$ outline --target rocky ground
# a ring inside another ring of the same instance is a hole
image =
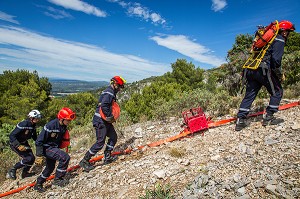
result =
[[[102,165],[101,161],[96,163],[96,168],[88,173],[78,169],[67,174],[69,182],[64,188],[51,186],[51,181],[45,183],[47,191],[42,194],[35,192],[33,188],[29,188],[5,198],[70,198],[121,199],[138,198],[145,195],[145,190],[153,190],[154,186],[158,184],[171,186],[172,194],[176,199],[217,198],[238,198],[242,199],[253,198],[300,198],[300,106],[279,112],[275,115],[286,121],[278,126],[261,127],[261,117],[250,118],[250,126],[239,132],[235,132],[233,123],[204,131],[204,135],[197,133],[192,136],[174,141],[157,147],[144,147],[143,149],[134,151],[130,154],[118,156],[118,160],[108,165]],[[167,121],[140,123],[127,127],[118,141],[118,149],[123,149],[129,147],[133,148],[175,135],[182,131],[182,119],[171,118]],[[20,187],[34,181],[37,175],[28,179],[6,180],[0,188],[1,193]],[[70,166],[77,165],[89,146],[85,146],[71,155]],[[98,155],[103,155],[101,151]]]

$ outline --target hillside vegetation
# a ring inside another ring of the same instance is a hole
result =
[[[154,121],[167,121],[171,116],[176,118],[181,117],[181,111],[195,107],[201,106],[207,115],[213,119],[224,117],[229,115],[234,116],[242,98],[241,90],[242,86],[240,81],[241,67],[246,60],[251,46],[252,36],[248,35],[238,35],[232,48],[228,52],[227,58],[228,62],[220,67],[208,70],[204,70],[183,59],[179,59],[171,64],[172,71],[158,77],[151,77],[147,79],[128,84],[124,90],[117,96],[122,109],[122,113],[120,119],[116,125],[116,129],[120,135],[124,134],[128,126],[133,125],[139,122]],[[76,112],[77,118],[70,126],[72,129],[71,134],[75,137],[85,136],[88,132],[93,132],[91,125],[91,121],[98,98],[99,94],[104,88],[88,92],[82,92],[60,98],[50,98],[52,86],[48,78],[43,77],[39,77],[36,71],[32,73],[22,69],[15,71],[5,71],[0,76],[0,97],[1,101],[0,108],[0,179],[4,179],[5,174],[9,168],[19,159],[10,149],[8,143],[8,135],[18,122],[25,118],[29,111],[33,109],[37,109],[41,111],[44,117],[39,124],[40,128],[47,122],[56,117],[57,112],[64,106],[69,107]],[[300,33],[291,33],[290,37],[287,44],[282,62],[283,69],[287,80],[283,84],[285,90],[284,98],[291,99],[299,99],[300,93]],[[253,106],[253,111],[261,110],[266,107],[263,99],[268,98],[267,92],[263,89]],[[77,147],[88,148],[93,142],[93,134],[90,139],[81,141]],[[34,143],[30,144],[34,147]]]

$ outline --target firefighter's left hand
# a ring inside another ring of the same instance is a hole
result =
[[[16,148],[20,151],[26,151],[27,149],[24,145],[20,145]]]

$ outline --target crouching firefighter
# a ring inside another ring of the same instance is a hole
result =
[[[246,87],[246,91],[245,96],[240,105],[239,110],[237,114],[237,120],[235,128],[236,131],[240,131],[247,126],[246,118],[250,110],[250,108],[258,93],[262,86],[266,87],[267,90],[270,96],[269,104],[266,109],[266,114],[263,119],[262,124],[263,126],[272,125],[276,125],[283,122],[284,120],[279,118],[275,118],[274,113],[278,112],[279,105],[283,95],[283,89],[281,83],[285,78],[281,66],[281,62],[284,51],[284,47],[290,32],[294,31],[295,29],[294,25],[290,22],[285,20],[278,23],[279,28],[278,33],[274,40],[269,47],[264,55],[258,68],[254,70],[250,69],[245,69],[244,74],[247,81]]]
[[[98,104],[96,107],[96,111],[93,118],[93,127],[95,128],[96,136],[96,142],[92,146],[86,153],[84,157],[79,164],[85,171],[89,171],[95,168],[89,161],[96,153],[102,149],[105,143],[106,137],[109,137],[104,153],[104,164],[110,163],[116,159],[116,157],[112,156],[111,153],[117,141],[117,134],[114,128],[113,123],[117,118],[119,113],[113,113],[115,109],[113,108],[113,104],[115,104],[116,98],[116,94],[123,88],[126,81],[122,77],[118,76],[114,76],[111,80],[109,85],[101,94],[99,98]]]
[[[8,172],[6,177],[9,178],[16,180],[16,173],[17,169],[23,168],[22,175],[21,173],[21,178],[30,177],[36,174],[32,172],[30,173],[29,171],[33,164],[35,160],[35,157],[30,146],[28,142],[28,140],[32,138],[35,141],[37,137],[36,129],[36,125],[39,121],[41,117],[41,113],[37,110],[31,110],[28,115],[28,119],[25,120],[17,124],[17,125],[14,130],[13,130],[9,136],[11,149],[19,155],[22,159],[22,160],[16,163]]]
[[[58,161],[58,165],[56,169],[54,181],[53,181],[52,185],[63,186],[67,183],[66,182],[63,177],[64,177],[67,171],[68,165],[69,165],[70,157],[66,152],[60,149],[62,143],[66,133],[68,133],[67,127],[70,123],[70,122],[76,118],[75,114],[70,108],[64,107],[57,113],[57,118],[47,123],[37,138],[36,143],[36,159],[35,163],[38,165],[42,165],[45,158],[46,162],[46,166],[39,177],[37,179],[34,189],[40,192],[44,192],[43,184],[53,171],[55,167],[56,161]]]

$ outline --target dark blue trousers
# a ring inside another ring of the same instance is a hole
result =
[[[45,169],[43,170],[41,175],[38,177],[37,182],[39,184],[41,184],[45,182],[46,180],[51,174],[54,171],[56,162],[57,161],[59,162],[55,173],[55,178],[60,178],[64,176],[66,174],[70,159],[70,156],[64,151],[63,151],[56,147],[49,147],[45,149],[46,165]]]
[[[274,113],[278,111],[278,108],[283,95],[283,91],[282,86],[277,76],[270,71],[271,70],[266,70],[266,73],[271,73],[270,75],[271,79],[271,83],[269,80],[266,74],[263,74],[263,69],[261,68],[256,69],[258,70],[252,70],[248,69],[246,74],[247,82],[246,91],[245,96],[240,105],[240,107],[237,116],[239,118],[246,118],[250,110],[251,106],[262,86],[266,88],[270,95],[269,105],[266,109],[267,114],[273,115]],[[272,89],[272,85],[274,89],[273,90]]]
[[[105,143],[106,137],[109,137],[106,147],[105,151],[106,150],[112,151],[117,141],[117,134],[112,124],[107,122],[100,122],[98,123],[94,123],[93,126],[95,127],[96,135],[96,143],[92,145],[92,146],[89,151],[89,152],[92,156],[102,149]]]
[[[33,164],[35,160],[35,157],[32,151],[32,150],[29,145],[24,145],[29,148],[25,151],[20,151],[16,148],[14,146],[10,145],[11,149],[19,155],[22,159],[21,161],[16,163],[14,166],[14,168],[19,169],[23,167],[24,167],[23,170],[25,171],[29,171]]]

